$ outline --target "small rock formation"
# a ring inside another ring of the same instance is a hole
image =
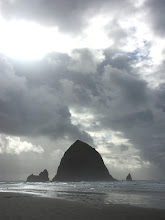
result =
[[[132,178],[130,172],[126,178],[127,181],[132,181]]]
[[[45,169],[44,171],[39,174],[39,176],[31,174],[29,177],[28,175],[27,182],[45,182],[49,181],[48,175],[48,171]]]
[[[79,181],[115,181],[115,179],[109,174],[108,170],[105,165],[101,156],[96,150],[89,145],[81,141],[77,140],[65,153],[61,160],[60,164],[58,168],[56,176],[54,177],[52,181],[63,181],[61,182],[68,181],[74,182]]]

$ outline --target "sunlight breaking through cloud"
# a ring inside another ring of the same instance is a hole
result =
[[[44,152],[43,148],[39,145],[37,146],[32,144],[32,143],[25,141],[20,141],[22,140],[18,137],[13,136],[6,136],[2,134],[0,134],[0,153],[15,154],[20,155],[18,154],[29,152],[39,153],[43,153]]]

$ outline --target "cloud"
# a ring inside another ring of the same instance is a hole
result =
[[[77,0],[60,0],[62,1],[53,0],[45,1],[47,0],[40,1],[42,0],[37,0],[32,3],[28,1],[24,0],[17,0],[13,1],[5,0],[6,1],[1,1],[1,5],[2,11],[5,17],[9,19],[15,18],[24,19],[35,21],[43,25],[50,25],[57,26],[61,30],[68,33],[79,33],[83,28],[87,26],[90,17],[92,17],[96,14],[109,13],[114,14],[114,16],[119,16],[117,11],[121,9],[120,16],[125,13],[130,12],[134,9],[135,10],[133,5],[132,5],[131,1],[127,0],[120,0],[117,2],[114,0],[109,1],[107,0],[102,1],[100,0],[89,0],[91,1],[83,0],[85,1]]]
[[[55,139],[62,137],[67,136],[73,140],[75,139],[79,139],[88,140],[91,144],[92,140],[89,135],[71,123],[70,117],[71,117],[68,107],[63,103],[61,101],[59,97],[61,92],[56,88],[51,88],[51,85],[45,83],[45,81],[41,82],[37,82],[33,81],[33,75],[30,80],[26,74],[26,73],[21,72],[22,76],[15,72],[13,67],[11,63],[2,58],[1,65],[0,75],[2,75],[2,79],[0,88],[1,92],[0,101],[1,106],[0,113],[0,121],[1,119],[0,131],[7,134],[17,135],[22,136],[29,135],[33,136],[38,135],[47,135]],[[36,66],[36,69],[30,70],[35,72],[39,68],[40,71],[40,66]],[[56,80],[55,74],[53,77],[51,83]],[[43,69],[43,74],[46,74],[45,69]],[[46,79],[48,77],[45,75]],[[58,87],[58,81],[57,84]]]
[[[84,74],[87,73],[87,74],[92,73],[96,73],[98,64],[104,61],[104,56],[101,50],[96,50],[82,49],[80,50],[76,49],[78,50],[73,50],[71,56],[71,61],[68,67],[68,70],[73,72],[84,73]]]
[[[14,70],[12,65],[11,64],[5,57],[1,56],[0,57],[0,75],[1,79],[0,86],[0,99],[4,101],[5,102],[7,102],[9,99],[10,94],[15,93],[19,94],[20,92],[20,91],[24,90],[25,86],[25,78],[23,77],[19,77],[14,74]]]
[[[42,147],[40,146],[33,145],[33,144],[26,141],[21,141],[19,137],[15,137],[7,136],[1,134],[0,137],[0,151],[1,155],[3,153],[14,154],[18,154],[18,155],[23,152],[28,152],[43,153],[44,151]]]
[[[79,125],[91,135],[95,141],[96,147],[99,143],[100,138],[105,137],[104,144],[108,143],[106,134],[109,130],[109,136],[112,131],[119,131],[123,133],[125,138],[129,140],[130,142],[138,152],[134,152],[134,157],[139,158],[138,163],[139,165],[142,160],[144,166],[148,169],[147,167],[152,167],[148,164],[150,163],[155,166],[158,166],[162,170],[164,166],[163,133],[161,136],[162,140],[161,145],[157,138],[153,142],[153,137],[159,135],[164,129],[164,122],[163,91],[159,88],[156,89],[149,86],[148,82],[142,78],[137,69],[133,68],[133,64],[135,64],[135,59],[121,53],[118,56],[118,51],[105,51],[104,52],[105,58],[103,62],[97,64],[97,70],[93,76],[90,71],[85,74],[69,72],[65,75],[65,80],[63,86],[63,96],[65,96],[65,88],[67,89],[67,100],[70,96],[69,106],[70,105],[73,118],[72,119],[75,124]],[[124,156],[121,153],[120,159]],[[78,93],[78,88],[82,93]],[[70,89],[67,88],[67,84],[68,85]]]
[[[158,1],[151,0],[147,0],[145,4],[145,6],[148,10],[148,22],[152,27],[156,35],[163,37],[165,36],[165,32],[164,28],[165,24],[164,16],[165,4],[164,0],[156,0]]]
[[[114,43],[113,44],[119,48],[125,45],[126,43],[126,42],[128,35],[127,31],[122,28],[118,22],[117,18],[113,20],[109,23],[109,24],[105,26],[105,32],[107,32],[110,38],[112,38]]]
[[[101,153],[111,171],[111,164],[114,170],[122,179],[131,169],[140,178],[143,172],[143,178],[148,173],[148,178],[164,176],[165,163],[164,138],[165,122],[164,116],[165,110],[164,100],[165,96],[164,57],[164,9],[165,5],[163,0],[140,0],[135,2],[131,0],[102,0],[84,0],[64,0],[60,1],[54,0],[37,0],[32,2],[23,0],[4,0],[0,2],[1,15],[8,21],[13,20],[8,27],[10,31],[5,33],[12,33],[11,27],[15,28],[15,38],[27,43],[28,47],[19,47],[25,56],[31,57],[33,44],[40,45],[49,50],[57,49],[56,44],[61,48],[69,48],[74,50],[67,53],[50,52],[40,60],[25,60],[10,58],[0,55],[0,138],[1,144],[0,165],[1,173],[17,173],[21,163],[22,169],[18,175],[24,175],[23,170],[29,174],[31,167],[36,167],[38,174],[42,166],[43,170],[48,167],[53,176],[63,153],[76,139],[80,139],[96,147]],[[18,33],[23,25],[24,34],[29,33],[25,38],[22,34],[17,38]],[[5,44],[13,51],[18,44],[12,48],[14,40]],[[35,29],[39,26],[39,32],[30,33],[33,22]],[[39,42],[37,33],[43,33],[43,37]],[[28,165],[29,158],[32,158],[32,166]],[[50,26],[54,28],[55,32],[51,32]],[[8,23],[2,22],[5,28]],[[46,37],[50,35],[51,39]]]
[[[155,176],[162,173],[165,167],[164,160],[164,131],[165,127],[163,102],[164,98],[164,86],[162,84],[155,88],[149,86],[148,82],[139,74],[140,68],[134,68],[135,62],[140,62],[124,52],[114,48],[100,51],[85,49],[73,51],[71,55],[56,53],[48,54],[42,61],[21,61],[10,59],[2,59],[0,75],[3,75],[3,83],[1,87],[2,92],[0,98],[1,105],[0,114],[1,125],[0,126],[0,131],[8,136],[24,137],[25,141],[35,146],[41,145],[47,158],[51,155],[56,155],[60,158],[61,152],[65,151],[67,147],[77,139],[83,140],[95,146],[100,148],[108,167],[116,160],[114,170],[121,173],[124,168],[128,171],[130,169],[135,171],[140,179],[139,170],[155,169]],[[13,145],[12,151],[16,153],[19,148]],[[45,164],[47,159],[41,161]],[[55,162],[51,160],[50,165]],[[12,80],[12,84],[7,83]],[[22,140],[17,139],[18,142]]]

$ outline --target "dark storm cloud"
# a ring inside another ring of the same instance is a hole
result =
[[[64,87],[70,83],[72,90],[67,90],[67,97],[69,97],[69,91],[70,91],[70,100],[69,105],[77,109],[80,113],[83,107],[93,114],[95,115],[95,121],[99,121],[101,124],[101,128],[110,129],[123,132],[126,138],[128,138],[135,147],[140,150],[142,158],[156,164],[161,164],[163,167],[164,153],[164,145],[165,139],[163,134],[165,122],[164,117],[164,107],[163,103],[164,95],[163,85],[161,88],[155,89],[150,88],[145,80],[141,79],[136,69],[132,68],[132,64],[134,63],[134,59],[125,54],[119,53],[119,51],[109,50],[105,50],[105,60],[97,65],[97,71],[92,75],[90,71],[84,75],[82,72],[68,72],[63,78],[65,77]],[[155,137],[161,135],[161,142]],[[65,89],[63,91],[63,96],[66,96]],[[82,92],[77,93],[77,88]],[[158,157],[161,153],[162,157]],[[85,95],[85,102],[84,99],[84,93]]]
[[[48,54],[40,61],[23,61],[6,58],[0,55],[0,133],[11,135],[18,136],[33,144],[42,146],[44,150],[44,158],[42,154],[36,156],[34,152],[23,152],[19,155],[12,156],[8,154],[0,152],[0,172],[4,177],[8,173],[17,173],[31,172],[28,164],[30,159],[32,162],[32,166],[36,166],[39,173],[41,167],[48,167],[59,166],[55,160],[50,160],[50,154],[54,159],[57,153],[53,151],[61,149],[62,152],[77,139],[81,139],[93,145],[93,140],[88,133],[89,131],[98,133],[103,131],[108,132],[121,132],[121,139],[129,139],[129,141],[139,152],[140,157],[135,158],[140,163],[147,161],[159,168],[156,172],[164,175],[165,163],[165,137],[164,133],[165,129],[165,90],[164,63],[154,67],[154,72],[152,72],[152,77],[156,76],[155,82],[160,85],[153,89],[142,76],[141,73],[145,71],[141,67],[135,68],[136,64],[140,64],[136,56],[143,48],[139,48],[129,54],[119,49],[126,44],[127,38],[131,38],[121,26],[120,22],[126,15],[130,15],[136,13],[141,13],[142,6],[139,10],[132,5],[134,1],[128,0],[83,0],[37,0],[33,1],[19,0],[0,0],[1,13],[7,19],[13,19],[33,21],[45,26],[58,27],[60,31],[71,34],[81,34],[81,31],[88,26],[88,23],[93,16],[102,14],[107,15],[112,19],[109,24],[105,26],[105,31],[114,42],[112,47],[103,51],[84,49],[75,49],[71,54],[53,53]],[[147,19],[150,26],[156,34],[163,37],[165,33],[164,29],[165,23],[164,17],[165,1],[161,0],[147,0],[144,5]],[[121,159],[121,155],[127,155],[130,149],[125,143],[120,145],[119,144],[120,154],[118,158],[110,154],[108,157],[124,163]],[[152,41],[145,55],[139,55],[141,60],[149,59],[149,53],[152,45]],[[73,113],[78,113],[77,117],[82,116],[84,123],[80,124],[79,120]],[[115,151],[116,144],[110,146]],[[88,116],[94,117],[88,121]],[[107,141],[104,146],[109,146]],[[36,157],[42,157],[37,159],[37,166],[36,163]]]
[[[149,12],[148,19],[149,24],[152,26],[155,33],[161,36],[164,36],[165,34],[165,28],[164,30],[165,24],[164,14],[165,8],[165,1],[163,0],[147,0],[145,5]]]
[[[10,19],[11,18],[19,18],[26,19],[38,22],[42,25],[49,25],[58,26],[62,31],[69,32],[79,32],[83,27],[87,25],[89,17],[91,17],[96,14],[104,12],[108,13],[106,12],[116,13],[116,10],[120,10],[122,7],[122,11],[120,11],[120,17],[124,11],[132,13],[133,7],[130,0],[121,0],[117,1],[113,0],[83,0],[85,1],[79,0],[34,0],[36,1],[18,0],[13,1],[7,0],[1,1],[2,11],[5,17]],[[119,16],[118,12],[116,16]]]
[[[152,89],[148,87],[147,83],[136,75],[132,73],[131,75],[124,72],[120,72],[115,69],[109,68],[105,71],[106,77],[106,83],[114,85],[109,87],[111,90],[111,94],[112,100],[109,104],[109,115],[106,109],[103,115],[100,120],[103,124],[103,128],[105,126],[117,131],[122,131],[126,138],[130,139],[131,143],[138,149],[140,150],[142,158],[158,165],[164,167],[164,148],[165,138],[163,134],[165,127],[164,112],[161,104],[159,104],[160,109],[158,108],[157,103],[163,103],[164,92],[159,89]],[[161,136],[161,142],[157,137]],[[163,155],[160,158],[159,155]],[[115,74],[115,77],[112,75]],[[106,76],[109,75],[109,78]]]
[[[113,48],[111,49],[109,48],[104,50],[105,58],[103,62],[101,64],[99,68],[101,67],[103,69],[99,71],[103,71],[104,67],[109,64],[114,68],[116,68],[120,70],[124,70],[128,72],[126,73],[131,73],[132,70],[133,72],[132,64],[133,60],[134,59],[130,57],[127,53],[123,52],[119,49]]]
[[[132,68],[132,64],[134,64],[134,59],[125,54],[117,53],[120,51],[105,51],[105,58],[102,64],[98,63],[97,71],[92,75],[90,71],[84,75],[82,72],[69,72],[64,76],[66,88],[70,82],[71,88],[67,93],[68,98],[70,90],[70,106],[76,108],[78,112],[81,112],[83,107],[95,116],[95,121],[101,122],[101,128],[110,129],[123,132],[126,138],[130,139],[131,143],[141,152],[141,156],[144,160],[148,160],[152,163],[164,167],[164,148],[165,138],[163,134],[165,128],[164,111],[163,98],[164,100],[164,91],[163,86],[156,89],[150,88],[146,81],[141,78],[136,69]],[[160,142],[156,137],[160,135],[162,140]],[[63,96],[66,96],[65,89],[63,91]],[[78,90],[82,91],[78,94]],[[84,99],[84,93],[85,95],[85,102]]]
[[[128,146],[127,146],[123,144],[120,146],[120,149],[123,153],[123,151],[127,151],[128,150]]]
[[[112,87],[114,86],[113,91],[116,90],[116,92],[119,92],[121,99],[125,100],[126,98],[130,104],[131,105],[140,104],[143,102],[145,102],[147,90],[146,89],[146,83],[142,80],[138,79],[138,77],[136,74],[132,73],[132,74],[128,72],[123,69],[122,70],[119,68],[114,68],[111,66],[107,65],[105,68],[105,72],[104,77],[105,83],[110,83],[112,84],[111,88]]]
[[[165,84],[163,83],[159,85],[159,90],[157,91],[158,99],[156,104],[157,108],[158,108],[162,111],[165,112],[165,102],[164,104],[165,96]]]
[[[17,75],[11,63],[5,58],[1,57],[0,64],[1,64],[0,75],[2,80],[0,82],[0,123],[0,129],[1,133],[3,133],[21,136],[24,135],[29,135],[33,136],[38,135],[47,135],[55,139],[62,137],[67,136],[72,139],[83,139],[92,142],[91,138],[88,134],[81,130],[76,126],[71,123],[70,115],[71,115],[65,103],[62,103],[62,97],[60,97],[60,94],[56,88],[51,88],[52,84],[45,81],[40,81],[36,83],[35,82],[31,83],[32,79],[28,79],[29,75],[26,79],[26,70],[22,76]],[[37,67],[30,71],[32,77],[36,69],[37,72]],[[52,81],[56,81],[54,78],[52,75]],[[52,85],[54,86],[57,84]]]
[[[0,82],[0,122],[1,120],[0,128],[1,132],[11,134],[29,136],[41,136],[50,137],[54,140],[61,139],[70,138],[70,140],[79,139],[92,143],[91,137],[87,134],[85,125],[81,124],[76,125],[72,123],[72,109],[80,114],[89,114],[93,115],[93,121],[87,126],[88,130],[94,131],[97,126],[97,133],[101,129],[109,129],[122,132],[125,138],[130,140],[134,147],[140,151],[140,155],[143,160],[148,160],[151,164],[155,164],[160,170],[164,170],[164,145],[165,141],[164,132],[165,128],[164,105],[165,90],[163,84],[156,88],[150,88],[146,81],[142,79],[138,73],[138,69],[131,67],[135,64],[135,60],[122,52],[118,50],[104,50],[104,59],[98,60],[98,51],[93,52],[86,49],[76,51],[79,58],[75,59],[75,52],[69,56],[65,54],[55,53],[49,54],[41,61],[35,61],[31,62],[1,59],[1,69],[0,73],[3,81]],[[121,148],[121,152],[126,152],[128,148],[123,145]],[[49,151],[54,151],[50,146]],[[88,64],[88,68],[84,65]],[[99,122],[99,125],[95,122]]]

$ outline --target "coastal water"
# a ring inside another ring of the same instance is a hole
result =
[[[78,182],[62,183],[58,182],[58,183],[54,182],[46,183],[37,183],[15,182],[0,182],[0,192],[11,192],[33,194],[31,195],[46,197],[62,199],[83,202],[99,204],[111,204],[109,203],[118,204],[129,204],[135,206],[153,208],[161,209],[165,209],[165,181],[134,181],[130,182],[122,181],[116,182]]]

